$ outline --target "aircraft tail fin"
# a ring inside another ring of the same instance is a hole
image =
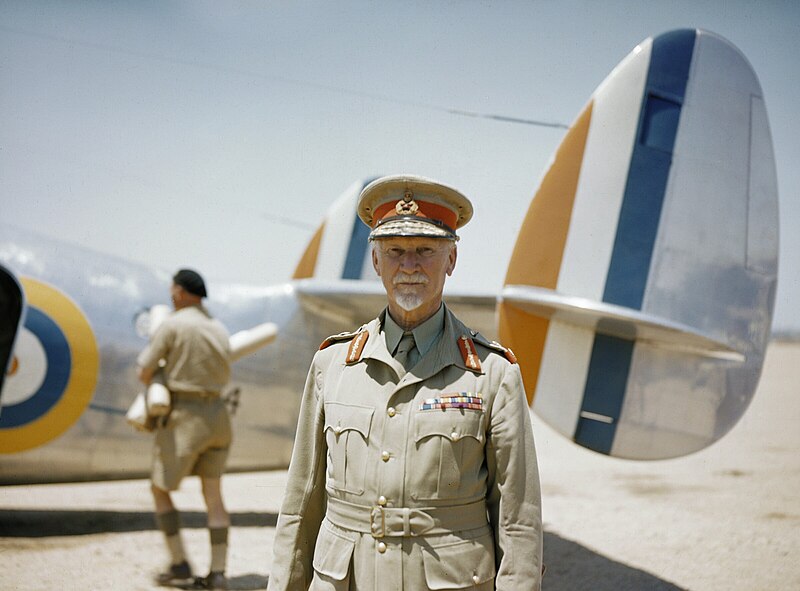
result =
[[[729,42],[707,31],[690,29],[669,32],[643,42],[614,69],[596,91],[561,143],[526,215],[510,262],[499,307],[500,340],[516,352],[534,411],[555,429],[587,448],[617,457],[652,459],[680,456],[704,448],[724,435],[744,413],[757,385],[770,332],[777,276],[777,182],[769,128],[760,85],[746,58]]]

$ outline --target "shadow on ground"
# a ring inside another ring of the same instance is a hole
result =
[[[84,510],[0,510],[0,537],[20,537],[29,538],[143,531],[155,529],[153,512]],[[277,514],[252,512],[233,512],[231,516],[232,527],[274,527],[277,522]],[[195,528],[205,528],[207,524],[205,512],[193,511],[182,511],[180,515],[182,527]]]
[[[547,570],[543,586],[544,591],[687,591],[650,573],[613,560],[577,543],[545,531],[544,560]],[[155,529],[152,512],[49,510],[0,510],[0,537],[13,538],[32,538],[70,536],[105,533],[122,533]],[[272,513],[240,512],[231,514],[232,527],[274,527],[278,516]],[[268,576],[263,574],[251,573],[229,579],[229,589],[240,590],[265,589]],[[206,528],[205,512],[181,512],[182,526],[190,528]]]
[[[232,591],[234,590],[247,591],[261,590],[262,591],[266,588],[268,581],[268,576],[253,573],[249,574],[232,577],[228,579],[228,589]]]
[[[268,582],[268,576],[252,573],[227,578],[228,585],[227,588],[231,591],[246,591],[265,590]],[[201,590],[207,588],[199,582],[183,585],[176,585],[169,588],[186,590]]]
[[[682,588],[646,572],[613,560],[572,541],[560,537],[554,533],[545,532],[544,543],[544,563],[548,567],[543,582],[543,591],[688,591]]]

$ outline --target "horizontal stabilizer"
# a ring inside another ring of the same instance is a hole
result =
[[[355,280],[323,281],[313,279],[295,280],[293,286],[298,296],[299,301],[305,310],[315,315],[337,319],[342,319],[346,326],[354,328],[374,318],[386,305],[386,296],[381,283]]]
[[[331,281],[322,281],[310,279],[297,281],[293,283],[302,305],[307,311],[318,315],[340,319],[345,318],[349,319],[350,328],[354,328],[376,317],[387,305],[386,292],[380,282],[351,280]],[[496,310],[497,296],[493,294],[455,292],[445,289],[444,300],[448,307],[469,326],[492,339],[496,338]]]
[[[502,291],[502,301],[524,312],[547,319],[592,329],[598,333],[633,341],[645,341],[652,345],[717,359],[744,362],[746,356],[726,345],[685,325],[630,308],[584,298],[564,295],[549,289],[530,286],[508,285]]]

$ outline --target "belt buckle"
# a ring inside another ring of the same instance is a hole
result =
[[[381,538],[386,535],[385,524],[385,516],[383,507],[379,506],[374,506],[370,513],[370,529],[371,533],[374,538]]]

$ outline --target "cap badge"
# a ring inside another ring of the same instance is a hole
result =
[[[419,207],[417,203],[413,199],[413,193],[410,191],[406,191],[402,200],[397,202],[395,209],[397,215],[409,215],[413,216],[417,214]]]

